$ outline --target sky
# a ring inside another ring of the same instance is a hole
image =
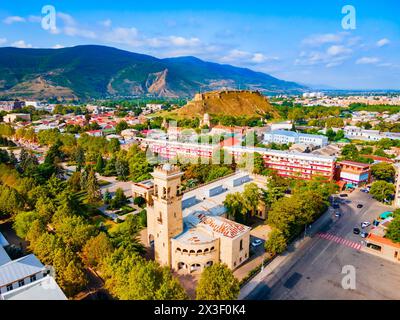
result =
[[[396,0],[328,0],[324,1],[254,0],[238,1],[215,0],[181,1],[175,0],[153,1],[119,0],[24,0],[14,1],[2,1],[0,8],[0,46],[27,48],[59,48],[87,44],[106,45],[134,52],[148,54],[159,58],[183,56],[195,56],[204,60],[244,67],[267,73],[284,80],[295,81],[302,84],[343,89],[400,89],[400,1]],[[42,10],[47,4],[55,8],[55,28],[43,28],[42,21],[47,15]],[[352,6],[351,11],[341,11],[348,5]]]

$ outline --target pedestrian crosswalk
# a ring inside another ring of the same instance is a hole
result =
[[[316,235],[320,238],[325,239],[329,241],[332,241],[339,244],[344,245],[348,247],[352,248],[356,250],[361,250],[361,244],[335,235],[333,234],[327,233],[323,233],[321,232]]]

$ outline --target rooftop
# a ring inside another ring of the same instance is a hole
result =
[[[347,165],[363,168],[367,168],[371,166],[372,165],[368,164],[357,162],[345,160],[343,161],[338,162],[339,165],[344,164],[342,165]]]
[[[45,277],[21,287],[13,290],[2,295],[2,300],[67,300],[67,298],[56,282],[52,276],[47,276]]]
[[[370,240],[378,243],[392,246],[398,248],[400,248],[400,243],[396,243],[389,239],[375,234],[374,233],[370,233],[367,238],[367,240]]]
[[[5,264],[9,263],[11,260],[4,248],[1,245],[0,248],[0,267]]]
[[[26,256],[25,256],[16,260],[11,261],[5,264],[0,266],[0,287],[14,282],[40,272],[45,268],[43,264],[39,261],[35,255],[31,254]]]
[[[235,174],[195,189],[184,194],[182,204],[184,228],[184,232],[177,236],[175,239],[192,244],[210,242],[217,236],[223,236],[233,238],[247,232],[250,228],[227,219],[220,217],[226,213],[226,209],[223,204],[227,194],[237,192],[243,192],[245,185],[252,182],[257,184],[260,188],[265,186],[251,178],[248,173],[239,171]]]

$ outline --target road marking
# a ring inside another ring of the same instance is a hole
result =
[[[352,248],[356,250],[361,250],[361,244],[335,235],[328,233],[324,233],[320,232],[316,234],[317,237],[333,242]]]

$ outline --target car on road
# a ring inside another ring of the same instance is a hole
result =
[[[341,213],[337,211],[336,211],[334,215],[336,218],[340,218],[341,217]]]
[[[363,207],[363,204],[359,204],[358,203],[357,208],[359,208],[359,209]]]
[[[340,208],[339,204],[335,203],[331,206],[333,207],[331,208],[338,209]]]
[[[369,193],[369,190],[367,189],[361,189],[361,192],[368,193]]]
[[[262,244],[262,241],[260,239],[256,239],[252,241],[251,244],[253,247],[256,247]]]
[[[361,232],[360,236],[363,238],[367,238],[368,237],[368,233],[363,231],[364,232]]]
[[[366,221],[361,223],[361,228],[363,228],[363,229],[368,227],[372,224],[370,222]]]
[[[348,197],[348,195],[346,194],[340,194],[340,197],[344,198],[342,197]]]
[[[361,232],[359,228],[355,227],[354,229],[353,227],[353,233],[357,235],[361,233],[359,232]]]

